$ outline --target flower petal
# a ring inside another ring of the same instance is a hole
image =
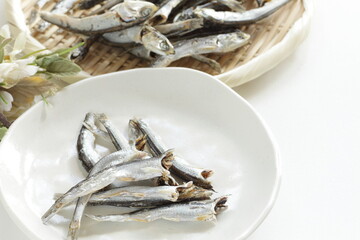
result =
[[[5,91],[0,91],[0,112],[6,112],[10,111],[12,107],[12,103],[14,99],[13,98],[11,94]]]
[[[10,29],[8,24],[3,25],[0,29],[0,36],[6,39],[10,38],[11,36]]]

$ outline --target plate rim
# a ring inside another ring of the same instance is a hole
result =
[[[264,129],[270,141],[270,143],[274,152],[275,176],[273,188],[271,192],[271,196],[263,210],[258,217],[243,234],[239,236],[236,240],[243,240],[250,236],[263,222],[269,214],[272,209],[273,208],[279,193],[282,178],[281,161],[281,157],[278,145],[272,132],[263,118],[249,102],[220,80],[213,76],[197,70],[181,67],[168,67],[164,68],[141,68],[109,73],[88,78],[67,86],[58,92],[71,90],[74,87],[78,87],[78,85],[86,84],[90,81],[97,81],[98,78],[105,78],[109,76],[125,74],[129,72],[167,71],[186,71],[191,72],[194,74],[199,74],[210,78],[221,87],[223,87],[229,91],[229,93],[233,95],[245,104],[255,115]],[[41,237],[27,227],[14,212],[5,199],[4,193],[2,187],[1,174],[0,177],[0,202],[10,218],[21,231],[31,240],[41,240]],[[10,127],[0,143],[0,153],[4,145],[4,144],[11,135],[17,125],[21,123],[23,118],[24,118],[37,108],[41,107],[44,102],[39,101],[23,113]]]

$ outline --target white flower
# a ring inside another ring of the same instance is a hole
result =
[[[27,65],[34,62],[35,58],[36,57],[30,57],[26,59],[15,60],[14,62],[9,62],[1,63],[0,66],[0,83],[4,83],[3,88],[10,88],[17,84],[20,80],[26,77],[32,76],[32,75],[36,74],[40,67],[32,65]]]
[[[9,25],[5,24],[7,25],[2,26],[0,29],[0,36],[6,39],[7,39],[11,37]]]
[[[22,33],[19,33],[14,42],[13,48],[9,55],[11,61],[14,61],[18,58],[19,54],[21,58],[22,53],[25,48],[26,44],[26,33],[24,32],[20,32]]]
[[[14,99],[13,98],[11,94],[5,91],[0,91],[0,112],[6,112],[10,111],[12,107],[12,103]]]

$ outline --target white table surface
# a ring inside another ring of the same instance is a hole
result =
[[[309,37],[296,52],[275,69],[256,80],[234,89],[252,104],[264,118],[275,135],[281,150],[283,179],[277,202],[270,214],[249,240],[263,240],[272,239],[281,240],[360,239],[360,78],[358,73],[360,69],[360,2],[355,0],[347,1],[345,5],[336,0],[316,0],[315,5],[315,12]],[[27,239],[10,219],[0,204],[0,239]],[[0,18],[0,24],[6,23],[3,14]],[[0,9],[4,9],[4,0],[0,0]]]

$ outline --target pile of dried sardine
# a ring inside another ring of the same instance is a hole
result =
[[[196,1],[184,0],[76,0],[60,0],[51,12],[40,12],[41,18],[46,21],[41,23],[38,28],[41,32],[47,28],[50,22],[66,30],[85,36],[87,40],[85,45],[73,54],[74,58],[82,59],[87,53],[91,45],[96,41],[100,41],[106,44],[121,47],[138,57],[150,60],[153,67],[164,67],[181,58],[190,56],[209,65],[217,72],[222,71],[219,63],[203,55],[209,53],[224,53],[232,51],[245,45],[250,40],[250,35],[240,31],[238,26],[254,23],[269,16],[291,0],[256,0],[258,7],[253,9],[245,9],[242,1],[234,0],[200,0]],[[88,9],[105,1],[102,7],[96,9],[87,16],[78,18],[64,14],[73,8],[82,9]],[[39,0],[29,20],[36,18],[36,13],[48,0]]]
[[[42,217],[43,222],[46,223],[63,208],[72,203],[77,203],[69,227],[69,236],[73,239],[77,239],[81,221],[86,206],[110,206],[140,208],[123,214],[97,215],[86,215],[92,219],[99,221],[113,221],[118,222],[133,221],[148,222],[160,219],[172,221],[211,221],[216,219],[216,215],[226,208],[227,197],[225,196],[214,199],[210,198],[213,193],[213,188],[208,179],[213,173],[213,171],[192,166],[184,160],[174,154],[174,150],[169,150],[160,140],[146,122],[136,119],[129,120],[129,141],[125,139],[111,121],[103,114],[87,113],[83,122],[77,142],[78,157],[88,174],[86,178],[74,186],[64,194],[55,194],[56,201]],[[95,149],[95,141],[99,137],[113,143],[116,151],[105,156],[101,156]],[[143,180],[152,180],[145,184]],[[137,182],[137,185],[131,184]]]

